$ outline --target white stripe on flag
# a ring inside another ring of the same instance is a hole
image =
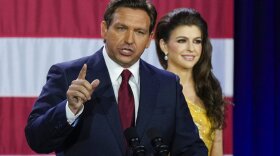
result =
[[[47,72],[51,65],[57,63],[64,61],[75,59],[92,54],[99,49],[104,44],[102,39],[67,38],[0,38],[1,55],[0,68],[1,81],[0,82],[0,96],[7,96],[12,97],[16,96],[23,97],[31,97],[38,96],[45,81]],[[213,64],[214,72],[220,81],[225,96],[233,96],[233,39],[212,39],[213,49]],[[154,41],[142,56],[143,59],[159,68],[162,68],[159,63],[155,50]]]

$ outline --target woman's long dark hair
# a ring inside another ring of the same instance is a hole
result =
[[[223,128],[224,122],[224,108],[225,102],[223,96],[221,87],[219,82],[212,72],[212,65],[211,61],[212,53],[212,46],[209,39],[208,35],[208,31],[207,24],[201,16],[196,10],[188,8],[180,8],[172,11],[160,19],[157,25],[155,35],[156,48],[158,57],[161,64],[163,68],[167,69],[168,65],[166,60],[164,58],[165,54],[161,49],[159,43],[161,38],[167,43],[169,39],[170,35],[173,30],[179,26],[185,25],[192,26],[192,25],[197,26],[200,30],[202,34],[202,51],[201,56],[199,60],[193,69],[193,76],[196,94],[203,102],[206,109],[207,115],[210,120],[212,127],[212,131]]]

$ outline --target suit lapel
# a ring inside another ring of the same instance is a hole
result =
[[[96,90],[94,92],[92,96],[92,100],[98,98],[98,105],[101,105],[102,108],[109,124],[114,134],[114,135],[119,143],[119,146],[123,152],[125,152],[124,143],[125,145],[122,128],[120,122],[118,109],[117,104],[112,86],[109,74],[103,57],[102,50],[101,48],[88,62],[88,66],[87,77],[86,77],[89,82],[91,82],[95,79],[99,79],[100,83]]]
[[[145,134],[146,133],[144,133],[152,115],[156,104],[156,100],[159,87],[159,84],[157,79],[154,75],[154,71],[151,71],[147,66],[145,62],[141,61],[140,62],[140,95],[139,108],[137,118],[136,126],[141,139]]]

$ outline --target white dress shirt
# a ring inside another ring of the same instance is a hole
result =
[[[117,102],[118,96],[118,91],[121,84],[122,79],[121,75],[122,71],[126,68],[124,68],[112,60],[107,54],[105,46],[104,45],[103,51],[102,51],[105,62],[106,65],[110,76],[111,81],[115,96]],[[139,107],[140,87],[139,67],[139,59],[137,62],[127,69],[132,73],[132,76],[130,78],[129,83],[133,93],[134,98],[135,110],[135,122],[136,124],[137,115]],[[76,120],[83,111],[84,107],[76,114],[78,115],[73,114],[72,112],[68,106],[68,102],[67,101],[66,108],[66,114],[67,120],[70,125],[75,124],[74,121],[76,121]],[[100,80],[100,83],[102,83],[102,80]]]

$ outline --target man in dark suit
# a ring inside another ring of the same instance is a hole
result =
[[[50,69],[48,74],[46,83],[30,114],[25,131],[27,140],[31,148],[38,153],[49,153],[54,151],[58,155],[77,155],[86,156],[90,155],[99,156],[120,156],[129,154],[126,141],[123,132],[127,128],[124,124],[123,115],[132,114],[132,118],[130,126],[134,127],[139,135],[140,143],[145,147],[147,156],[153,154],[153,148],[147,135],[147,131],[152,128],[156,128],[160,133],[165,142],[169,147],[171,155],[207,156],[207,150],[204,144],[199,137],[197,129],[192,119],[180,86],[178,77],[168,72],[155,68],[139,58],[151,42],[157,14],[153,5],[143,0],[115,0],[109,4],[104,15],[104,20],[101,24],[101,34],[104,39],[105,46],[91,56],[84,57],[79,59],[54,65]],[[124,111],[119,107],[123,104],[118,102],[125,93],[118,90],[122,84],[122,74],[124,70],[130,72],[129,85],[129,89],[133,103],[133,107],[132,112]]]

